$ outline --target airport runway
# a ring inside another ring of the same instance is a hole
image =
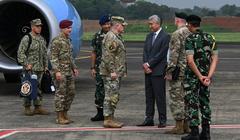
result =
[[[125,127],[121,129],[106,129],[102,127],[102,122],[91,122],[89,118],[95,115],[96,110],[94,104],[94,92],[95,90],[94,81],[90,76],[90,62],[89,57],[91,49],[89,46],[90,42],[84,42],[81,51],[80,56],[77,60],[77,64],[80,69],[80,76],[76,80],[76,89],[77,93],[70,112],[70,115],[75,122],[69,125],[64,126],[55,124],[55,115],[53,103],[54,95],[44,94],[44,107],[46,108],[51,112],[49,116],[37,116],[28,117],[23,115],[22,99],[17,96],[17,88],[18,84],[13,84],[5,83],[2,73],[0,76],[0,139],[9,140],[89,140],[125,140],[129,139],[134,140],[180,140],[180,135],[170,135],[164,134],[165,129],[169,129],[173,126],[174,122],[168,107],[168,127],[163,129],[158,129],[156,126],[152,127],[136,127],[136,125],[142,122],[144,118],[145,107],[144,84],[144,76],[141,68],[142,60],[142,51],[143,43],[139,42],[130,43],[126,43],[127,49],[128,71],[128,77],[123,80],[121,88],[121,98],[116,111],[116,117],[121,121],[125,123]],[[220,60],[211,89],[212,121],[211,132],[212,140],[240,140],[240,65],[240,45],[222,44],[218,44]],[[159,124],[156,117],[155,119],[155,125]]]

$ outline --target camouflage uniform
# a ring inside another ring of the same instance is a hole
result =
[[[100,74],[100,70],[99,67],[101,63],[102,51],[102,41],[105,35],[106,35],[102,30],[98,32],[94,35],[94,37],[92,41],[92,46],[94,51],[96,55],[95,67],[96,73],[96,78],[95,76],[96,81],[96,85],[95,98],[95,103],[97,107],[103,108],[104,96],[105,96],[104,89],[104,85],[102,77]]]
[[[170,108],[173,116],[175,120],[184,120],[185,118],[185,112],[184,97],[183,82],[184,72],[186,67],[186,63],[185,44],[185,40],[190,34],[191,33],[186,26],[181,26],[173,33],[171,38],[169,47],[170,49],[169,61],[167,71],[168,74],[171,74],[175,68],[176,66],[180,67],[180,71],[179,75],[178,80],[170,80],[169,83],[170,104]]]
[[[103,41],[102,56],[102,61],[100,65],[100,74],[103,75],[104,85],[105,90],[104,109],[104,116],[108,116],[113,115],[116,108],[116,106],[119,100],[119,91],[120,87],[121,79],[124,75],[126,75],[127,70],[126,63],[126,50],[124,45],[124,41],[123,41],[121,36],[115,34],[111,31],[109,31],[106,35]],[[118,76],[118,78],[114,80],[112,80],[110,74],[114,72],[116,72]]]
[[[34,105],[36,106],[40,106],[42,103],[42,92],[40,88],[41,86],[41,81],[44,71],[48,64],[47,55],[46,41],[45,40],[41,35],[33,36],[33,34],[31,32],[30,34],[32,38],[32,42],[28,50],[28,52],[26,52],[27,50],[29,41],[29,37],[26,35],[23,37],[20,43],[18,51],[18,62],[25,67],[27,65],[31,64],[32,66],[32,73],[37,75],[38,85],[38,90],[37,97],[33,102]],[[27,97],[25,97],[24,100],[24,106],[31,106],[31,100]]]
[[[75,95],[75,84],[73,76],[73,69],[77,68],[75,64],[72,56],[73,50],[72,45],[69,38],[66,38],[63,33],[60,33],[60,35],[53,39],[50,49],[50,60],[52,65],[54,76],[54,82],[56,87],[55,100],[55,108],[56,112],[63,111],[68,111],[70,108],[72,102]],[[61,81],[57,81],[55,76],[56,72],[60,72],[62,76],[62,77]]]
[[[185,100],[188,107],[188,113],[187,111],[190,121],[190,126],[193,127],[197,126],[201,123],[200,122],[198,114],[199,108],[202,115],[202,122],[204,122],[210,124],[211,118],[211,110],[209,105],[209,101],[210,93],[209,87],[203,85],[198,78],[190,68],[191,67],[187,66],[185,72],[184,89],[185,87]],[[210,35],[199,30],[197,30],[197,32],[191,35],[186,39],[186,43],[185,47],[187,56],[188,55],[194,55],[194,61],[197,67],[198,68],[202,75],[207,76],[211,63],[211,56],[213,55],[217,55],[218,53],[217,48],[215,45],[215,41],[214,37]]]

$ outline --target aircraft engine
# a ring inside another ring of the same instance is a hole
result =
[[[0,0],[0,72],[3,72],[6,80],[9,81],[16,76],[13,74],[17,74],[22,71],[22,67],[18,65],[16,61],[18,46],[22,37],[30,31],[30,23],[29,23],[32,19],[39,18],[42,20],[43,24],[42,34],[48,43],[56,36],[58,35],[59,31],[59,21],[65,19],[69,19],[73,21],[73,28],[71,37],[74,48],[73,52],[75,57],[78,55],[80,48],[81,40],[80,40],[82,33],[82,27],[81,20],[76,10],[68,0]]]

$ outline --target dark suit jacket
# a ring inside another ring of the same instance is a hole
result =
[[[150,67],[152,70],[152,76],[160,76],[165,74],[165,69],[167,65],[167,52],[168,52],[170,36],[162,29],[157,36],[153,45],[152,44],[153,33],[149,33],[146,38],[144,47],[143,58],[143,62],[145,63],[149,63]]]

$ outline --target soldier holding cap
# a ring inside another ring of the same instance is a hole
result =
[[[105,93],[104,92],[104,85],[102,77],[100,74],[100,71],[99,66],[101,62],[102,52],[102,41],[108,31],[110,30],[111,24],[110,22],[111,18],[109,15],[104,15],[100,17],[99,22],[100,27],[101,25],[101,30],[97,32],[94,36],[92,40],[92,44],[93,50],[91,56],[92,61],[91,66],[91,73],[92,77],[94,77],[96,81],[95,99],[95,103],[97,110],[97,114],[93,117],[90,119],[93,121],[100,121],[104,120],[103,111],[103,105]]]
[[[124,31],[124,26],[127,25],[123,17],[116,16],[112,16],[111,24],[112,24],[111,30],[108,32],[103,40],[102,53],[102,61],[100,65],[100,74],[101,74],[103,78],[105,91],[104,106],[104,127],[111,128],[121,128],[124,124],[119,122],[114,119],[114,114],[117,104],[119,100],[119,95],[120,85],[122,77],[126,76],[127,71],[126,60],[126,49],[124,45],[124,42],[121,35]]]
[[[187,59],[187,66],[185,72],[184,86],[185,90],[185,99],[187,107],[187,111],[190,123],[191,132],[188,136],[182,137],[182,140],[210,140],[210,133],[211,111],[209,101],[210,93],[209,86],[211,82],[211,79],[215,71],[218,59],[218,52],[214,37],[211,35],[200,30],[200,26],[201,18],[195,15],[191,15],[186,18],[188,28],[192,33],[186,40],[185,47]],[[198,113],[200,109],[201,117],[202,131],[199,137],[199,129],[198,127],[200,123]]]
[[[185,119],[185,113],[184,94],[184,90],[183,83],[184,73],[186,66],[185,41],[186,39],[190,34],[191,33],[186,26],[186,20],[187,16],[185,13],[181,12],[182,13],[175,13],[175,25],[177,26],[177,30],[176,31],[172,33],[169,45],[170,52],[168,65],[165,78],[169,80],[170,108],[171,111],[174,119],[176,123],[175,127],[169,131],[166,131],[166,133],[171,134],[179,134],[188,133],[190,132],[187,121]],[[176,77],[172,78],[173,72],[175,72],[179,67],[179,74],[176,75]]]
[[[75,95],[75,84],[73,76],[77,76],[78,74],[77,66],[75,65],[72,54],[73,49],[72,45],[70,41],[70,36],[72,29],[72,24],[73,22],[69,20],[62,20],[59,25],[61,32],[59,35],[52,40],[50,50],[50,61],[52,65],[52,71],[54,75],[54,80],[56,88],[55,99],[55,111],[57,112],[57,116],[56,123],[61,124],[68,124],[72,122],[73,122],[69,117],[67,113],[69,111],[70,107]]]
[[[40,88],[41,86],[41,80],[44,72],[47,68],[48,64],[47,55],[47,51],[46,42],[44,38],[40,35],[41,33],[42,27],[42,23],[40,19],[35,19],[30,22],[31,26],[31,32],[27,35],[24,36],[21,41],[18,50],[18,62],[23,66],[25,70],[30,70],[32,73],[37,75],[38,85],[38,90],[37,97],[33,102],[33,103],[35,107],[34,111],[31,110],[31,101],[28,97],[24,97],[24,99],[25,115],[30,116],[35,115],[33,114],[46,115],[49,113],[41,107],[42,105],[42,92]],[[30,42],[30,47],[29,45]]]

